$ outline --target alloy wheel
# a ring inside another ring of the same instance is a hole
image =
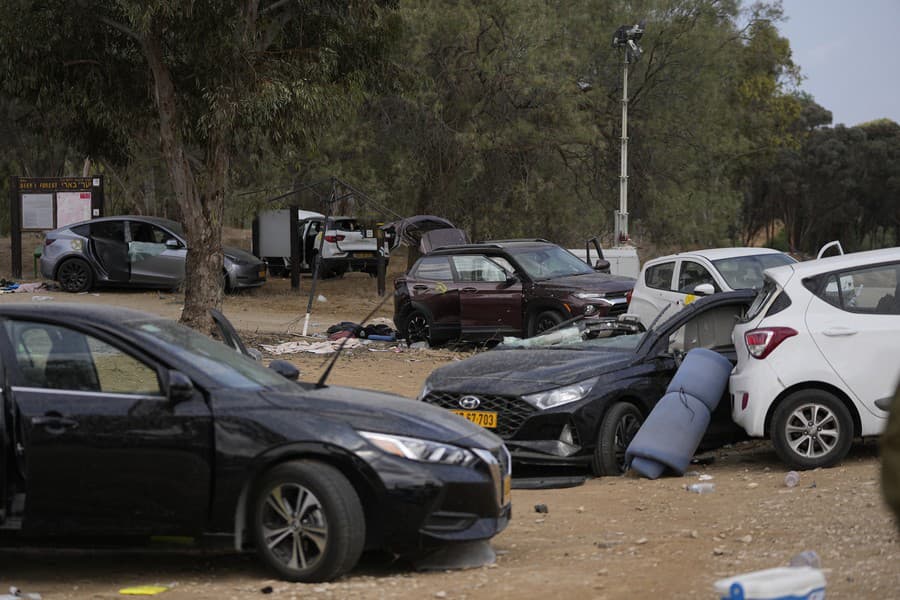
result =
[[[407,339],[410,341],[429,341],[430,337],[430,328],[427,317],[421,312],[417,311],[411,315],[407,322],[406,328],[407,330]]]
[[[784,427],[785,437],[789,446],[797,455],[809,458],[818,458],[826,455],[834,449],[841,435],[840,423],[836,415],[827,407],[821,404],[809,403],[800,405],[791,412],[787,419]]]
[[[283,483],[272,488],[266,499],[262,517],[262,533],[264,541],[273,557],[290,569],[307,569],[315,565],[324,555],[328,541],[328,525],[322,504],[310,490],[303,486],[295,483]]]
[[[87,264],[80,260],[73,259],[65,262],[60,268],[58,278],[62,287],[68,291],[84,291],[89,287],[92,277]]]
[[[626,467],[626,460],[625,456],[627,448],[642,425],[642,420],[633,413],[625,413],[616,423],[614,442],[615,460],[620,472],[624,472]]]

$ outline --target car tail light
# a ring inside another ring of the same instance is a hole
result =
[[[45,237],[44,241],[44,245],[45,247],[48,246],[54,242],[55,240],[48,237]]]
[[[763,359],[767,356],[787,338],[797,335],[797,331],[788,327],[771,327],[751,330],[745,333],[745,342],[749,352],[754,358]]]
[[[633,293],[633,289],[630,289],[626,294],[626,300],[629,305],[631,301]]]
[[[741,399],[741,410],[746,410],[749,403],[749,393],[745,392],[744,392]]]
[[[344,235],[337,234],[339,235],[326,235],[324,240],[330,243],[334,243],[342,241],[346,238],[345,237]]]

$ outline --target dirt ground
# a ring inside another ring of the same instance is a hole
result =
[[[492,543],[498,555],[497,565],[464,571],[421,573],[381,556],[365,557],[359,568],[336,583],[311,585],[289,584],[273,580],[250,555],[187,549],[177,552],[125,551],[64,551],[7,549],[0,551],[0,595],[12,584],[27,592],[40,592],[44,598],[119,598],[120,587],[151,584],[173,585],[160,597],[169,599],[322,598],[626,598],[714,598],[713,582],[720,577],[787,564],[792,556],[804,550],[816,550],[826,572],[828,598],[897,598],[900,585],[898,530],[880,497],[877,443],[858,443],[848,458],[837,468],[804,472],[797,488],[783,486],[785,471],[767,442],[751,442],[703,456],[709,463],[682,478],[666,478],[654,482],[627,477],[592,479],[575,489],[513,490],[513,521]],[[427,375],[441,364],[465,358],[471,352],[445,349],[411,350],[391,344],[381,343],[344,353],[331,376],[332,384],[374,388],[414,398]],[[287,280],[271,280],[264,288],[226,298],[224,312],[252,344],[300,340],[309,282],[304,279],[300,295],[290,291]],[[310,332],[319,332],[342,320],[357,321],[378,306],[374,279],[351,273],[343,279],[320,282],[310,321]],[[106,291],[77,295],[42,290],[35,293],[0,295],[0,302],[92,302],[133,307],[177,319],[183,298],[175,293]],[[296,354],[283,357],[300,367],[303,380],[317,380],[327,356]],[[713,478],[715,493],[697,495],[684,488],[704,475]],[[376,317],[391,318],[390,299],[376,311]],[[548,513],[536,513],[536,504],[546,504]]]

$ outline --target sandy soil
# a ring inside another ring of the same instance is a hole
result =
[[[175,584],[162,598],[206,599],[259,597],[269,589],[275,598],[546,598],[714,598],[713,582],[720,577],[786,564],[794,554],[808,549],[817,551],[826,570],[828,598],[892,598],[900,587],[898,531],[880,497],[876,443],[858,443],[849,458],[838,468],[805,472],[797,488],[783,486],[785,471],[767,442],[752,442],[705,456],[711,463],[682,478],[668,478],[653,482],[628,477],[593,479],[581,487],[552,490],[513,490],[514,518],[508,529],[492,541],[499,558],[496,565],[467,571],[419,573],[404,564],[368,556],[352,574],[335,583],[314,585],[288,584],[271,579],[252,556],[190,549],[178,552],[0,550],[0,594],[9,584],[51,598],[119,598],[119,588],[142,584]],[[410,350],[387,343],[344,353],[331,377],[331,383],[380,389],[414,398],[430,370],[471,353],[446,349]],[[306,306],[307,280],[299,295],[290,291],[287,280],[272,280],[262,289],[226,298],[224,312],[252,343],[297,340]],[[309,331],[318,332],[341,320],[358,321],[378,305],[374,279],[353,273],[340,280],[320,282]],[[93,302],[134,307],[177,319],[183,299],[177,293],[105,291],[73,296],[55,291],[0,296],[0,302],[39,301],[31,296],[49,296],[45,302]],[[295,354],[284,357],[301,368],[303,380],[315,380],[323,369],[325,356]],[[684,490],[703,475],[712,477],[715,493],[699,495]],[[390,300],[375,312],[378,317],[391,317]],[[535,513],[535,504],[547,504],[549,513]]]

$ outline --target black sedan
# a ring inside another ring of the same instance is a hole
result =
[[[617,329],[608,322],[573,324],[531,339],[506,342],[489,351],[435,370],[428,378],[419,397],[424,402],[450,410],[496,432],[504,439],[516,463],[577,465],[589,463],[596,475],[620,474],[624,468],[626,447],[662,394],[686,352],[695,347],[711,348],[736,362],[731,336],[733,325],[751,304],[756,292],[747,290],[717,294],[697,300],[649,331],[627,335],[609,335]],[[710,448],[746,437],[732,421],[727,393],[716,409],[701,448]]]
[[[488,539],[505,527],[510,516],[510,458],[499,437],[449,412],[384,393],[291,381],[287,362],[268,370],[232,348],[171,321],[131,310],[83,305],[6,305],[0,307],[3,394],[0,400],[0,533],[18,539],[66,536],[232,535],[237,549],[254,547],[264,562],[289,581],[324,581],[351,570],[365,548],[386,548],[402,553],[452,542]]]
[[[40,261],[41,274],[44,278],[58,281],[61,288],[69,292],[83,292],[99,285],[107,285],[148,288],[176,288],[184,281],[187,247],[181,224],[167,219],[132,215],[99,218],[72,224],[46,233]],[[226,291],[262,286],[266,280],[266,265],[261,259],[241,249],[227,246],[223,248],[222,284]]]

